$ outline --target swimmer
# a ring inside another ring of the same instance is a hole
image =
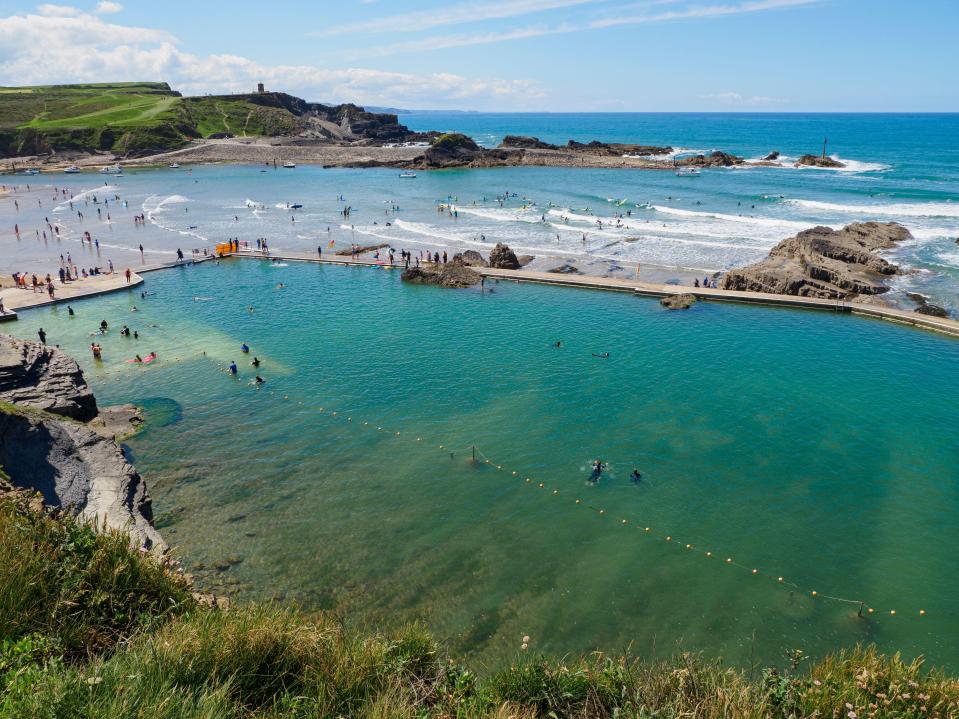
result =
[[[100,326],[100,330],[103,332],[107,331],[108,327],[108,324],[106,320],[104,319],[105,320],[101,320]]]
[[[101,360],[101,346],[95,343],[91,343],[91,351],[95,360]]]
[[[240,348],[243,353],[249,353],[249,348],[247,344],[243,343]]]
[[[251,380],[250,384],[255,386],[259,386],[265,383],[265,379],[258,375],[257,374],[253,380]]]
[[[592,473],[589,481],[593,483],[597,482],[600,478],[603,472],[608,466],[607,464],[602,462],[599,458],[593,461],[592,469]]]
[[[255,355],[253,359],[251,362],[251,366],[258,367],[260,364],[260,360]]]
[[[139,354],[136,354],[134,359],[133,362],[136,363],[142,363],[143,361]]]
[[[238,369],[235,363],[232,360],[229,366],[228,371],[231,375],[237,375],[238,371]]]
[[[562,346],[561,341],[555,341],[552,346],[558,348]]]
[[[600,354],[592,353],[592,356],[596,358],[601,358],[608,359],[610,356],[609,352],[604,352],[606,353]]]
[[[636,483],[640,482],[642,476],[638,469],[634,468],[630,474],[630,478],[632,482]]]
[[[254,312],[254,308],[253,306],[249,306],[247,311],[251,313]]]
[[[146,361],[152,361],[157,359],[157,353],[154,351],[147,356]]]
[[[75,315],[74,311],[71,306],[67,305],[68,315],[72,317],[73,316]]]

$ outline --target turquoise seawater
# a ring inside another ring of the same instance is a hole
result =
[[[145,170],[130,168],[119,178],[91,174],[4,178],[18,189],[0,200],[0,271],[55,272],[67,252],[78,266],[139,266],[142,243],[146,262],[172,259],[176,250],[204,247],[234,237],[251,242],[263,236],[275,250],[316,251],[317,246],[389,243],[396,248],[452,253],[470,248],[486,253],[499,241],[536,258],[533,267],[544,271],[570,261],[588,272],[632,277],[639,263],[644,278],[660,281],[723,271],[761,260],[779,241],[818,224],[839,228],[857,220],[901,221],[915,237],[887,254],[905,271],[891,280],[890,303],[914,308],[906,292],[919,292],[952,311],[959,313],[959,115],[637,114],[574,115],[429,113],[401,117],[415,129],[462,130],[491,145],[509,131],[564,143],[567,139],[642,142],[701,152],[721,149],[755,160],[774,150],[782,152],[781,166],[706,170],[699,177],[678,177],[670,171],[526,167],[420,172],[416,179],[401,179],[393,169],[330,169],[304,165],[291,170],[244,165]],[[802,153],[821,153],[823,136],[829,136],[829,151],[848,165],[842,170],[796,169],[792,163]],[[98,249],[80,242],[86,231],[99,243]],[[436,210],[441,203],[456,207],[456,213]],[[143,226],[133,224],[136,214],[146,218]]]
[[[514,654],[527,634],[533,649],[555,654],[600,649],[662,655],[683,647],[736,662],[781,661],[784,650],[799,648],[815,654],[865,641],[959,669],[959,579],[954,570],[959,508],[959,341],[863,318],[792,310],[701,304],[686,312],[666,312],[654,301],[625,295],[498,282],[490,293],[403,285],[395,271],[235,260],[150,274],[144,289],[74,303],[74,318],[62,306],[29,311],[3,330],[31,338],[42,325],[50,340],[78,357],[101,404],[136,401],[148,407],[148,428],[128,444],[134,461],[149,483],[161,531],[205,586],[236,591],[241,599],[281,598],[342,613],[352,621],[392,625],[423,618],[454,652],[492,663]],[[94,364],[87,347],[101,318],[110,322],[102,364]],[[241,342],[248,342],[268,383],[256,390]],[[595,458],[610,462],[598,484],[587,482]],[[859,605],[830,600],[826,595],[864,601],[877,611],[858,617]],[[146,367],[125,360],[155,350],[160,360]],[[139,341],[118,336],[123,323],[140,332]],[[231,359],[241,366],[238,380],[223,371]],[[644,474],[638,485],[628,478],[634,466]],[[482,463],[470,462],[473,445]]]

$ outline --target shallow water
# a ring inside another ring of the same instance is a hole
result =
[[[138,290],[74,303],[75,317],[56,307],[25,312],[8,330],[29,337],[42,325],[49,339],[79,357],[101,404],[147,400],[148,429],[129,443],[138,468],[149,482],[161,531],[207,587],[233,589],[244,599],[280,597],[390,626],[421,617],[457,652],[491,663],[518,650],[522,635],[531,635],[533,648],[556,654],[600,648],[666,654],[681,646],[738,662],[781,660],[783,650],[800,647],[815,654],[867,640],[956,669],[959,579],[953,570],[957,527],[959,341],[867,319],[793,310],[700,304],[687,312],[670,312],[633,295],[498,283],[490,294],[403,285],[393,271],[235,260],[149,274],[143,299]],[[104,317],[111,325],[100,366],[89,357],[90,333]],[[239,343],[248,342],[268,383],[258,391]],[[149,366],[128,365],[125,359],[155,350],[161,359]],[[598,483],[587,483],[595,457],[611,464]],[[865,601],[877,611],[858,618],[859,605],[825,599],[825,595]],[[140,331],[140,341],[118,336],[122,323]],[[239,380],[224,373],[230,359],[240,364]],[[634,465],[644,473],[639,485],[628,480]],[[469,461],[475,445],[481,464]]]
[[[678,177],[667,171],[530,167],[420,172],[416,179],[402,179],[392,169],[326,169],[301,165],[294,170],[248,165],[149,170],[129,169],[120,179],[92,174],[5,178],[21,187],[14,196],[0,197],[0,272],[57,270],[60,255],[70,252],[77,266],[139,266],[138,245],[144,245],[147,261],[171,260],[177,247],[188,250],[235,237],[251,242],[264,236],[274,249],[330,252],[356,242],[435,251],[473,249],[486,253],[500,241],[522,254],[536,255],[539,269],[549,269],[569,260],[632,278],[638,262],[656,280],[720,271],[761,260],[776,243],[816,224],[838,227],[861,220],[900,221],[916,237],[888,255],[909,272],[893,279],[892,302],[905,302],[905,292],[926,293],[934,303],[959,311],[959,144],[959,115],[632,114],[566,115],[427,114],[402,117],[416,129],[457,129],[493,144],[506,132],[537,135],[553,142],[599,139],[664,144],[697,151],[726,150],[754,160],[775,149],[783,153],[783,168],[708,169],[698,177]],[[829,149],[849,165],[843,171],[793,168],[792,161],[804,152],[820,153],[823,135],[829,136]],[[86,230],[100,243],[99,252],[79,242]],[[441,202],[456,208],[456,214],[436,211]],[[69,190],[54,201],[52,184]],[[132,224],[137,213],[148,219],[142,228]],[[346,206],[354,210],[348,219],[340,213]],[[14,224],[22,229],[19,241],[13,234]]]

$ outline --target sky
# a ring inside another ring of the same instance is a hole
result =
[[[88,0],[67,4],[39,4],[0,0],[0,85],[122,81],[165,81],[185,94],[248,92],[258,83],[311,100],[418,109],[575,112],[656,111],[779,112],[959,112],[959,42],[959,0],[535,0],[273,0],[192,0],[136,1]]]

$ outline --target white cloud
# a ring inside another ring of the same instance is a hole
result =
[[[333,35],[349,33],[404,32],[421,31],[437,27],[515,17],[551,10],[599,3],[607,0],[505,0],[494,2],[473,2],[390,16],[385,16],[331,27],[314,33],[320,35]]]
[[[14,85],[106,81],[166,81],[186,94],[249,92],[261,81],[271,89],[282,90],[314,100],[343,101],[381,105],[406,105],[438,107],[487,106],[493,99],[497,107],[523,108],[543,96],[536,84],[523,80],[495,79],[472,79],[449,73],[415,74],[359,68],[326,69],[308,65],[266,65],[238,55],[199,55],[180,49],[177,38],[164,30],[115,24],[93,14],[66,15],[25,14],[0,18],[0,85]]]
[[[37,12],[42,15],[52,17],[72,17],[80,15],[83,12],[77,8],[71,6],[51,4],[42,4],[37,7]]]
[[[112,14],[120,12],[123,10],[123,5],[118,2],[114,2],[110,0],[102,0],[97,4],[96,11],[99,14]]]
[[[540,26],[518,29],[471,34],[427,36],[419,39],[364,49],[355,53],[365,56],[383,56],[403,52],[444,49],[502,42],[514,40],[628,26],[712,18],[773,10],[821,3],[824,0],[756,0],[732,5],[692,5],[679,10],[635,15],[621,15],[597,19],[582,23],[551,26]],[[668,2],[652,2],[647,5],[668,4]]]

